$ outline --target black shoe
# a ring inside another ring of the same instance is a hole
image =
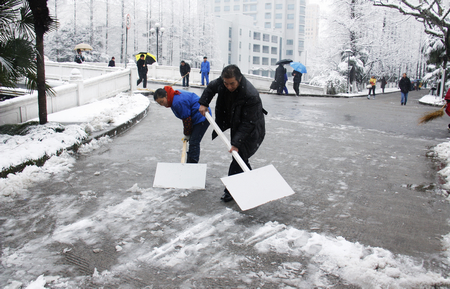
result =
[[[227,191],[226,190],[221,198],[222,201],[225,202],[229,202],[233,200],[234,200],[230,193]]]

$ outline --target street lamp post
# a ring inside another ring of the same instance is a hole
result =
[[[156,32],[156,45],[157,51],[156,56],[158,64],[159,64],[159,33],[161,33],[161,37],[165,30],[165,29],[163,26],[162,28],[160,23],[156,23],[155,25],[156,29],[155,28],[151,28],[150,31],[152,34]]]
[[[344,52],[348,58],[348,64],[347,71],[348,69],[347,78],[347,93],[351,92],[350,91],[350,70],[351,72],[350,65],[350,57],[352,53],[352,50],[348,49],[347,48]]]

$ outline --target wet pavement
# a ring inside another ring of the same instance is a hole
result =
[[[372,247],[381,247],[392,252],[424,260],[424,266],[434,270],[447,269],[442,252],[441,238],[450,232],[448,220],[450,209],[445,193],[439,187],[440,179],[437,173],[442,164],[433,159],[430,149],[439,143],[450,141],[447,126],[450,120],[447,116],[424,125],[418,125],[418,117],[437,108],[419,104],[418,99],[429,91],[410,92],[407,106],[400,106],[400,93],[378,94],[375,100],[363,97],[343,98],[281,96],[262,93],[263,106],[269,113],[266,117],[266,137],[258,152],[249,160],[253,168],[273,164],[296,193],[292,196],[244,212],[233,202],[225,204],[219,201],[224,187],[219,178],[225,176],[231,158],[220,139],[211,141],[211,126],[202,142],[200,162],[208,164],[206,190],[188,192],[184,190],[159,190],[160,195],[144,198],[152,186],[157,162],[179,162],[182,143],[182,124],[171,111],[152,102],[147,117],[100,149],[78,157],[73,169],[64,179],[58,178],[30,189],[30,199],[0,205],[3,215],[16,220],[15,225],[20,224],[20,228],[3,228],[3,232],[11,232],[2,242],[3,247],[18,248],[33,239],[38,243],[45,236],[55,234],[54,228],[91,215],[97,210],[120,203],[134,193],[131,199],[140,201],[129,207],[129,219],[136,218],[139,203],[153,207],[146,229],[126,224],[105,224],[109,231],[99,240],[88,242],[85,237],[68,245],[61,236],[45,248],[49,252],[63,252],[65,248],[72,247],[66,254],[42,254],[42,266],[49,262],[56,266],[48,272],[74,277],[92,273],[93,269],[112,270],[118,266],[128,274],[122,274],[116,284],[128,283],[130,287],[120,288],[142,288],[154,283],[154,288],[183,287],[232,287],[242,283],[231,274],[223,273],[209,261],[196,260],[174,265],[171,269],[164,268],[157,262],[149,263],[147,258],[160,258],[138,255],[131,257],[142,261],[141,266],[126,269],[127,262],[117,255],[117,245],[125,246],[145,237],[151,248],[169,246],[178,233],[191,224],[216,228],[232,218],[236,224],[216,235],[217,250],[208,254],[213,259],[227,260],[226,251],[233,251],[251,258],[259,258],[258,254],[224,239],[247,234],[240,231],[273,222],[309,232],[342,237],[349,241]],[[280,256],[267,254],[258,265],[264,268],[274,266]],[[91,192],[96,198],[79,200],[79,192]],[[93,248],[102,248],[103,255],[92,253]],[[341,281],[335,275],[336,288],[351,288],[339,286]],[[202,88],[188,88],[200,95]],[[110,217],[96,214],[94,220]],[[149,88],[158,88],[162,85],[149,84]],[[280,288],[274,284],[265,288]],[[152,231],[152,238],[144,236]],[[139,189],[131,189],[136,183]],[[154,232],[162,232],[157,238]],[[43,210],[47,216],[41,217]]]

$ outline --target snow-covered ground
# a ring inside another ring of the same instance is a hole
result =
[[[398,256],[382,248],[375,248],[348,241],[338,236],[334,237],[301,230],[274,221],[256,225],[250,230],[242,224],[245,215],[225,207],[214,215],[196,215],[178,216],[176,208],[180,200],[190,195],[188,191],[175,194],[170,190],[144,188],[134,185],[127,190],[127,194],[140,193],[117,203],[108,196],[101,197],[104,205],[87,218],[75,219],[76,209],[64,207],[64,196],[60,197],[60,213],[51,237],[38,239],[16,251],[2,246],[1,263],[5,269],[16,268],[3,288],[28,288],[32,289],[51,288],[82,288],[83,280],[57,276],[48,276],[44,274],[52,264],[44,263],[51,253],[43,251],[29,259],[29,252],[39,250],[55,241],[71,245],[79,239],[88,244],[96,244],[103,232],[122,237],[123,241],[117,244],[116,251],[126,250],[130,253],[113,270],[124,272],[156,262],[163,272],[165,267],[179,267],[180,272],[188,274],[189,268],[200,266],[213,277],[218,277],[221,270],[228,272],[231,277],[238,266],[246,267],[246,276],[236,276],[244,288],[251,285],[254,278],[272,285],[277,283],[279,288],[331,288],[330,279],[335,278],[365,288],[430,288],[434,285],[450,286],[450,280],[427,270],[408,256]],[[52,177],[61,178],[71,170],[76,160],[68,151],[56,156],[57,151],[81,142],[91,132],[103,130],[126,121],[143,111],[149,104],[148,98],[141,95],[119,95],[113,98],[55,114],[49,116],[49,124],[34,129],[25,136],[0,135],[0,165],[4,168],[47,155],[53,155],[43,167],[29,166],[22,173],[10,174],[6,179],[0,179],[0,202],[14,202],[18,196],[25,195],[28,187]],[[192,225],[180,229],[175,238],[161,247],[140,236],[145,234],[160,238],[165,232],[157,226],[164,218],[174,218],[174,222],[183,220]],[[284,260],[270,271],[258,270],[257,261],[247,257],[245,250],[253,250],[262,255],[268,253],[282,254],[289,253],[291,261]],[[93,284],[109,284],[116,278],[111,270],[97,271],[90,277]],[[450,142],[444,142],[434,149],[436,155],[448,164],[450,160]],[[107,137],[81,146],[79,153],[92,151],[113,140]],[[98,197],[94,191],[82,191],[79,197],[85,200]],[[447,180],[446,188],[450,189],[450,166],[439,171]],[[191,258],[198,252],[206,252],[210,258],[202,260]],[[232,239],[239,254],[224,250]],[[444,251],[450,249],[450,233],[444,239],[442,246]],[[143,208],[151,208],[155,213],[151,221]],[[195,288],[196,284],[184,284],[181,288]],[[64,128],[64,132],[56,132],[54,128]],[[170,209],[167,204],[168,200],[174,205]],[[40,276],[30,281],[29,276]],[[142,228],[149,228],[144,233]]]

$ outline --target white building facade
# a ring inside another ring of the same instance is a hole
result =
[[[250,69],[253,74],[273,77],[275,67],[272,59],[277,58],[275,62],[281,59],[287,58],[297,61],[301,61],[305,48],[306,1],[307,0],[210,0],[215,2],[212,6],[214,15],[226,19],[235,14],[244,15],[248,17],[244,24],[248,27],[252,27],[254,33],[246,34],[249,39],[251,51],[250,58],[251,65]],[[276,54],[274,46],[276,37],[278,37],[277,41]],[[265,69],[267,64],[270,68],[269,70]],[[232,49],[231,60],[234,57]]]

